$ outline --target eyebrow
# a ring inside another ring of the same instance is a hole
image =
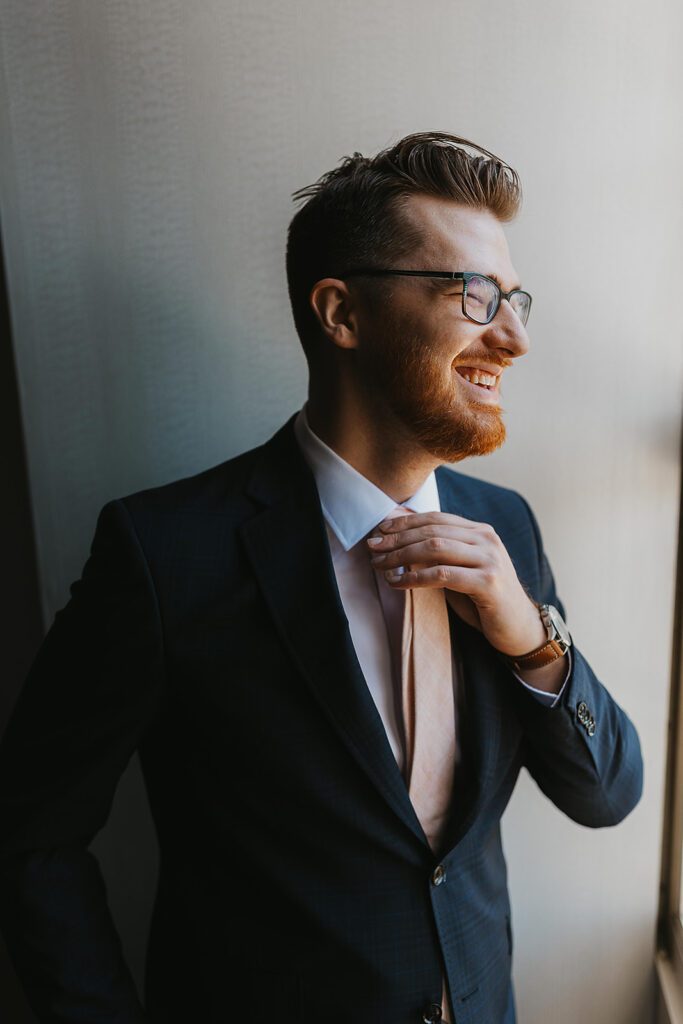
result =
[[[443,290],[456,284],[462,284],[462,281],[458,279],[454,280],[434,278],[428,280],[435,290]],[[506,291],[502,284],[501,280],[496,273],[480,270],[478,271],[471,271],[490,278],[496,282],[502,291]],[[518,282],[510,291],[522,288],[521,283]]]
[[[494,280],[498,284],[502,291],[506,291],[502,284],[501,279],[494,273],[488,273],[482,272],[488,277]],[[521,283],[519,282],[509,291],[513,291],[521,288]]]

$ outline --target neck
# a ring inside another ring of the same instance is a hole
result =
[[[441,462],[412,439],[407,428],[389,410],[369,406],[356,394],[349,391],[332,393],[330,389],[310,382],[306,412],[310,428],[318,437],[342,458],[399,504],[409,499],[420,487],[429,475]]]

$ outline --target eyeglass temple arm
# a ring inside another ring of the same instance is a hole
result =
[[[335,275],[342,279],[353,276],[409,276],[426,277],[448,279],[464,279],[465,277],[480,276],[476,274],[472,273],[437,271],[390,269],[368,268],[358,268],[341,275]]]

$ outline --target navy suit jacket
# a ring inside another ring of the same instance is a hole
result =
[[[65,608],[57,613],[22,689],[0,749],[0,923],[19,975],[40,1021],[127,1024],[134,1021],[359,1024],[420,1024],[426,1006],[440,1001],[442,969],[447,976],[457,1024],[501,1024],[508,1000],[513,940],[500,820],[523,766],[560,811],[587,827],[615,826],[633,809],[642,794],[642,761],[636,729],[575,646],[572,673],[559,704],[546,708],[526,692],[482,635],[449,611],[453,639],[462,655],[467,714],[463,726],[463,766],[442,848],[434,855],[417,818],[354,650],[336,582],[315,482],[293,436],[294,415],[264,444],[192,477],[110,501],[101,509],[89,558]],[[118,779],[137,749],[160,847],[160,872],[149,940],[144,993],[135,992],[107,906],[103,879],[88,845],[107,820]],[[435,470],[442,509],[494,525],[531,597],[563,610],[532,511],[519,493],[441,467]],[[438,863],[446,872],[440,885],[431,880]]]

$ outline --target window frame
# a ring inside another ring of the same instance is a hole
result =
[[[667,735],[667,750],[660,878],[660,889],[656,939],[655,962],[659,986],[660,1020],[676,1024],[683,1024],[683,932],[681,898],[681,874],[683,867],[683,475],[682,471],[679,510],[671,668],[671,678]],[[683,452],[683,429],[680,450]]]

